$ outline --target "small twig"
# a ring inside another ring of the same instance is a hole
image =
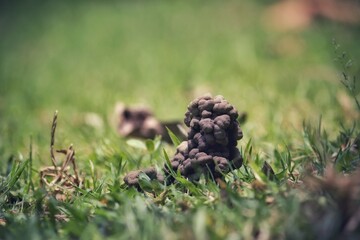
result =
[[[68,150],[66,149],[59,149],[61,150],[56,150],[57,153],[61,153],[65,155],[67,155]]]
[[[70,145],[69,150],[71,150],[71,154],[69,158],[69,161],[72,163],[73,167],[74,174],[75,176],[76,184],[79,184],[79,178],[76,165],[75,156],[75,151],[72,146],[73,145]]]
[[[28,169],[29,169],[28,173],[28,177],[29,187],[27,191],[29,192],[30,188],[31,188],[33,192],[34,190],[34,185],[32,179],[32,162],[33,158],[32,160],[33,151],[32,136],[30,136],[29,154],[29,162]]]
[[[57,117],[58,111],[55,111],[52,124],[51,133],[50,151],[50,153],[51,158],[55,171],[57,171],[55,155],[54,154],[54,148],[55,138],[55,134],[57,123]]]
[[[74,158],[75,152],[73,148],[73,145],[71,144],[68,149],[67,151],[66,158],[62,166],[60,171],[63,172],[63,171],[65,168],[65,167],[69,165],[69,164],[72,160]]]
[[[55,139],[55,135],[57,124],[57,116],[58,112],[56,111],[54,114],[51,131],[50,154],[53,166],[48,167],[40,171],[41,183],[42,187],[45,183],[46,186],[51,187],[57,186],[58,187],[69,184],[78,186],[80,185],[80,181],[77,170],[75,162],[75,151],[72,144],[66,149],[54,150]],[[65,155],[65,158],[62,164],[56,160],[55,156],[55,152],[60,153]],[[70,162],[73,166],[74,170],[74,176],[67,173],[70,168]],[[48,177],[52,179],[49,183],[45,177]],[[57,164],[61,164],[61,166],[57,166]]]
[[[59,181],[62,177],[64,173],[65,168],[69,165],[70,162],[75,162],[74,159],[75,152],[73,148],[72,143],[66,151],[66,158],[60,170],[57,174],[57,177],[51,182],[54,183],[55,183]],[[74,171],[77,179],[77,172],[75,168]],[[64,150],[60,150],[59,152],[64,153]]]
[[[75,156],[75,152],[74,150],[74,155],[72,160],[74,173],[75,175],[76,184],[80,185],[79,184],[79,178],[76,165]]]

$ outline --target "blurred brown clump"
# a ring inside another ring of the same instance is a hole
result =
[[[305,184],[310,193],[320,201],[310,200],[303,204],[303,213],[310,223],[309,223],[313,228],[315,234],[322,239],[349,239],[350,236],[356,236],[360,237],[360,169],[348,175],[336,172],[332,167],[328,167],[323,178],[311,176],[305,179]]]
[[[282,0],[268,7],[265,13],[265,23],[274,29],[286,31],[287,30],[300,30],[309,26],[315,19],[319,17],[348,24],[360,24],[360,6],[359,1],[351,0]]]
[[[166,128],[170,129],[172,132],[181,138],[185,137],[180,128],[180,121],[164,122],[161,121],[156,118],[151,110],[145,107],[127,107],[122,103],[118,103],[115,108],[115,112],[117,120],[117,131],[121,137],[131,137],[147,139],[153,139],[157,136],[161,136],[164,141],[171,143],[171,139],[168,134]]]

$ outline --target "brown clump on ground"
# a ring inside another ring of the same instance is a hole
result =
[[[301,212],[305,220],[313,227],[314,233],[314,238],[319,239],[359,239],[358,235],[359,231],[360,221],[360,168],[350,174],[337,172],[331,164],[325,168],[324,176],[315,176],[311,174],[304,179],[304,184],[303,189],[312,197],[302,203],[301,208]],[[324,195],[328,196],[328,203],[320,202],[319,199]]]
[[[147,169],[133,171],[127,174],[124,179],[125,183],[130,186],[138,186],[139,184],[139,175],[142,173],[146,174],[150,179],[156,179],[160,181],[160,182],[164,182],[164,177],[161,173],[157,172],[155,168],[153,167],[148,167],[150,168],[145,168]]]
[[[299,30],[307,28],[314,20],[320,17],[343,23],[356,25],[360,23],[360,6],[359,1],[353,0],[281,0],[268,7],[265,13],[264,22],[274,29],[287,31],[288,30]]]
[[[151,110],[145,107],[127,107],[122,103],[118,103],[115,108],[115,112],[117,120],[117,131],[120,136],[127,137],[131,137],[147,139],[153,139],[157,136],[161,136],[164,141],[171,143],[171,139],[168,134],[166,128],[170,129],[173,132],[181,138],[185,138],[182,133],[180,127],[179,129],[180,122],[176,121],[164,122],[157,119]]]
[[[199,180],[200,174],[211,175],[214,179],[219,178],[233,169],[240,168],[242,164],[242,158],[237,146],[237,141],[241,139],[243,135],[237,120],[239,116],[237,110],[221,96],[217,96],[213,98],[209,95],[205,95],[192,101],[189,105],[185,117],[184,122],[189,128],[187,139],[178,146],[175,156],[171,160],[171,166],[164,166],[165,177],[170,182],[172,181],[169,170],[178,171],[185,177],[192,181]],[[132,186],[138,186],[138,177],[140,172],[144,172],[152,179],[158,179],[163,181],[164,176],[156,172],[155,168],[151,168],[140,171],[134,171],[129,173],[124,180],[127,185]]]

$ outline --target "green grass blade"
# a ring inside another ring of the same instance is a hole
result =
[[[168,133],[171,139],[172,143],[176,146],[178,146],[181,142],[177,136],[168,128],[166,127]]]

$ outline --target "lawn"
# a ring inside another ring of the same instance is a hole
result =
[[[360,76],[359,26],[317,17],[307,28],[282,31],[269,27],[266,11],[275,1],[249,1],[111,1],[45,2],[38,4],[28,1],[22,4],[0,3],[0,239],[17,239],[26,236],[30,239],[101,239],[105,238],[144,239],[333,239],[342,237],[355,240],[360,235],[359,206],[359,175],[356,171],[360,153],[357,147],[359,111],[355,101],[358,88],[353,91],[342,83],[344,70],[347,77]],[[238,143],[244,158],[243,167],[228,174],[223,182],[216,183],[204,177],[198,182],[191,182],[178,175],[175,184],[167,186],[144,178],[141,192],[125,186],[123,179],[127,172],[152,165],[161,166],[175,153],[176,147],[157,139],[153,140],[130,141],[117,135],[114,107],[118,100],[129,105],[146,105],[161,120],[182,120],[188,104],[195,98],[208,92],[214,95],[221,94],[242,113],[246,113],[249,118],[241,126],[245,137]],[[40,187],[40,169],[52,165],[50,154],[50,137],[53,115],[57,109],[58,115],[55,142],[55,149],[68,148],[72,143],[76,153],[76,162],[83,184],[61,199],[56,197],[58,189]],[[275,173],[268,176],[261,170],[267,161]]]

